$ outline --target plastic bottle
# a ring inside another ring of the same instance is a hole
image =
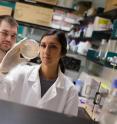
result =
[[[101,59],[105,59],[105,55],[107,43],[105,39],[102,39],[99,50],[98,56],[97,57]]]
[[[100,115],[100,121],[99,119],[100,123],[101,124],[117,124],[117,79],[113,81],[112,84],[112,88],[103,106],[102,111]]]

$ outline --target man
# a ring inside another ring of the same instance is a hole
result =
[[[16,42],[17,33],[18,29],[18,24],[15,19],[14,20],[11,16],[7,15],[4,15],[0,16],[0,62],[1,62],[6,53],[7,53]]]
[[[18,25],[16,21],[17,20],[14,20],[11,16],[5,15],[4,16],[0,16],[0,73],[4,73],[5,74],[7,73],[14,67],[18,64],[22,62],[26,62],[27,61],[26,59],[21,57],[20,54],[21,54],[21,50],[20,47],[25,46],[20,40],[16,45],[15,42],[16,44],[16,39],[17,35]],[[27,50],[29,50],[30,46],[29,47],[28,49],[26,47],[26,51]],[[28,51],[24,52],[27,54]],[[32,53],[34,51],[33,49]]]

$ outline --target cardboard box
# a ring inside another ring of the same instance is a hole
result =
[[[0,15],[11,15],[12,13],[12,8],[4,6],[0,6]]]
[[[52,18],[53,13],[53,9],[45,8],[46,7],[35,6],[31,5],[18,2],[17,1],[15,10],[14,14],[14,18],[19,21],[31,23],[33,24],[37,24],[45,26],[50,26],[50,25]]]
[[[33,0],[35,1],[45,3],[55,5],[57,4],[58,0]]]
[[[117,6],[114,6],[113,3],[114,0],[106,0],[105,7],[105,11],[104,9],[105,13],[107,11],[109,11],[113,9],[117,8]]]

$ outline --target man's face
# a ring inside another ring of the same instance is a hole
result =
[[[11,26],[8,22],[4,21],[2,21],[0,25],[0,48],[1,50],[6,52],[11,49],[11,47],[15,44],[16,40],[17,30],[17,26]]]

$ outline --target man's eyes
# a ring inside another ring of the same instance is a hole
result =
[[[11,35],[12,38],[16,38],[18,36],[14,34],[15,35]]]
[[[3,36],[6,37],[10,35],[12,39],[14,39],[18,36],[15,34],[11,34],[7,32],[3,31],[0,32],[0,34],[1,32]]]
[[[8,33],[6,32],[1,32],[4,36],[8,36]]]

